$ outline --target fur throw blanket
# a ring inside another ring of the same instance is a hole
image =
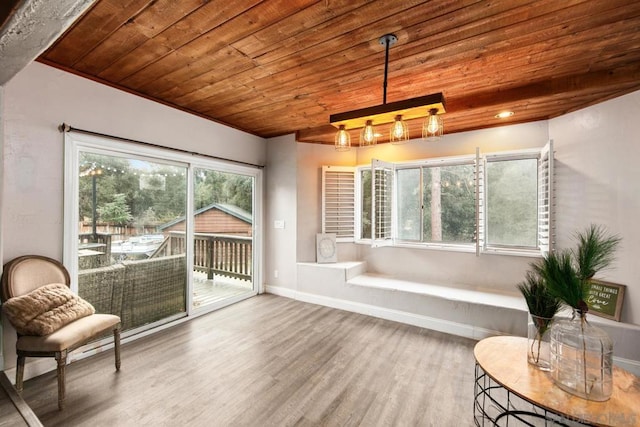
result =
[[[7,318],[19,334],[42,336],[47,335],[80,318],[93,314],[95,310],[92,305],[75,294],[65,284],[49,284],[38,288],[24,295],[8,299],[2,307]]]

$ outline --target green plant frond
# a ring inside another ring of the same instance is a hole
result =
[[[542,278],[529,270],[526,275],[525,280],[519,284],[517,286],[523,295],[527,304],[530,313],[536,316],[547,318],[551,318],[556,314],[560,307],[560,301],[549,293]]]
[[[603,227],[592,224],[588,229],[583,232],[576,235],[578,242],[578,246],[573,254],[576,260],[579,275],[587,289],[587,293],[590,285],[588,281],[600,270],[608,268],[613,262],[615,252],[621,239],[617,236],[609,236]]]
[[[561,252],[555,252],[547,254],[539,263],[531,265],[534,270],[545,282],[549,293],[566,304],[577,309],[581,301],[586,301],[587,295],[583,282],[580,278],[574,266],[572,253],[569,249]]]

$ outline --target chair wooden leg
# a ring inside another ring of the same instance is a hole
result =
[[[16,382],[15,386],[18,393],[21,393],[23,390],[23,381],[25,362],[26,357],[24,356],[19,356],[19,354],[17,358],[16,375]]]
[[[119,326],[114,330],[113,334],[114,336],[114,341],[115,363],[115,367],[118,372],[120,369],[121,364],[120,351],[120,337],[121,327]]]
[[[65,398],[65,370],[67,355],[67,351],[63,349],[63,351],[55,353],[55,357],[57,361],[57,369],[58,391],[58,407],[60,411],[64,408]]]

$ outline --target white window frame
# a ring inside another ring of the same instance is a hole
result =
[[[263,292],[262,286],[263,262],[262,240],[263,228],[262,224],[263,216],[262,196],[263,192],[263,171],[255,167],[234,164],[188,153],[177,152],[169,148],[155,147],[136,143],[120,141],[114,138],[104,137],[71,131],[64,134],[65,155],[64,200],[64,226],[63,263],[72,277],[77,277],[78,269],[77,248],[78,250],[77,227],[79,219],[78,200],[77,196],[79,187],[78,164],[80,151],[108,155],[142,159],[171,165],[186,166],[187,174],[187,238],[193,239],[193,167],[204,167],[226,172],[254,177],[253,208],[254,222],[252,231],[253,241],[253,272],[254,292],[259,293]],[[193,271],[193,245],[186,245],[187,271]],[[187,316],[194,315],[194,310],[190,296],[187,302]],[[188,275],[188,295],[192,294],[192,275]],[[72,280],[72,290],[77,292],[77,282]],[[197,313],[203,314],[204,310]]]
[[[353,191],[349,191],[349,197],[354,197],[353,204],[354,208],[353,237],[341,240],[374,246],[392,246],[476,253],[477,256],[484,254],[497,254],[534,257],[543,255],[553,248],[554,219],[553,154],[553,143],[551,139],[542,149],[530,149],[482,154],[478,147],[474,155],[456,156],[388,163],[373,158],[371,165],[351,167],[323,167],[323,232],[325,232],[325,196],[324,171],[331,168],[352,171],[354,178]],[[409,168],[417,168],[439,166],[452,166],[462,164],[475,164],[476,226],[476,242],[469,244],[403,241],[398,239],[396,226],[397,220],[397,180],[396,171]],[[538,243],[537,247],[530,247],[499,245],[488,245],[486,241],[486,162],[529,159],[538,159],[538,224],[537,229]],[[391,235],[381,239],[375,239],[375,205],[372,209],[372,238],[362,238],[362,216],[363,212],[362,199],[362,171],[370,168],[372,175],[372,204],[376,198],[374,173],[375,167],[383,167],[393,171],[392,220]]]
[[[419,168],[422,178],[422,168],[455,166],[460,165],[475,165],[475,156],[465,155],[462,156],[455,156],[416,160],[418,161],[408,161],[400,162],[395,165],[395,170]],[[400,240],[395,238],[395,246],[417,248],[425,248],[439,250],[443,250],[459,252],[474,252],[476,244],[471,243],[467,244],[461,243],[443,242],[445,243],[421,241],[412,241]],[[394,201],[397,206],[397,197],[394,197]],[[397,236],[397,230],[394,226],[394,232]]]
[[[487,243],[486,234],[487,230],[486,203],[487,188],[481,191],[482,199],[480,203],[483,207],[481,212],[482,216],[482,225],[483,229],[482,236],[482,242],[478,252],[488,254],[502,254],[528,256],[540,256],[544,253],[544,249],[539,246],[540,215],[540,210],[538,205],[538,223],[537,228],[536,247],[530,246],[503,245],[491,244]],[[527,160],[536,159],[538,162],[538,169],[540,169],[540,163],[543,152],[551,145],[551,141],[541,149],[532,149],[504,152],[500,152],[488,153],[481,156],[483,164],[482,178],[485,184],[487,180],[486,174],[487,172],[486,164],[493,162],[515,160]],[[540,196],[540,174],[538,173],[537,181],[538,181],[537,199],[539,200]]]

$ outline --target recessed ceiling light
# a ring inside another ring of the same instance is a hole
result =
[[[501,119],[510,117],[514,115],[514,112],[512,111],[504,111],[495,115],[496,118],[500,118]]]

